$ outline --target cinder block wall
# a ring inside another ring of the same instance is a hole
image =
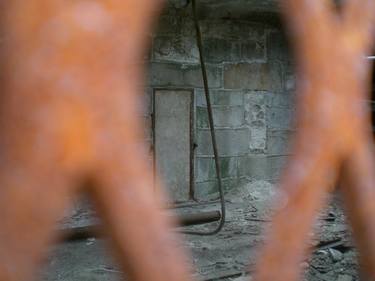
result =
[[[288,141],[293,128],[294,103],[293,105],[294,77],[293,66],[283,34],[279,28],[267,22],[253,22],[244,20],[224,19],[208,19],[200,21],[203,36],[204,54],[207,63],[208,77],[212,100],[224,188],[229,189],[257,179],[275,182],[278,178],[281,168],[288,156]],[[147,83],[145,122],[148,128],[147,135],[148,141],[152,140],[151,123],[151,94],[153,88],[192,88],[195,93],[195,136],[197,145],[195,163],[195,189],[197,199],[207,199],[216,192],[216,179],[210,134],[208,126],[207,112],[193,22],[190,9],[176,9],[169,7],[162,13],[157,31],[152,35],[152,46],[149,56],[149,67]]]

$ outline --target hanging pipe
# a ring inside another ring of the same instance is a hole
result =
[[[221,173],[220,168],[220,163],[217,146],[212,109],[208,84],[207,72],[204,59],[203,52],[202,37],[197,15],[196,0],[192,0],[192,9],[195,29],[196,31],[196,40],[199,52],[199,55],[205,94],[207,106],[209,124],[214,156],[215,163],[215,167],[217,178],[218,189],[220,197],[221,211],[221,218],[220,222],[217,227],[213,230],[205,232],[191,231],[181,231],[185,234],[196,235],[200,235],[205,236],[217,234],[223,228],[225,221],[225,216],[226,212],[225,203],[224,193],[222,185]]]

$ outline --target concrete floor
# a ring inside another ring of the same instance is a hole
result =
[[[256,182],[231,193],[227,195],[227,220],[223,231],[212,237],[194,236],[185,236],[185,247],[192,253],[192,261],[196,270],[195,280],[247,280],[255,261],[256,247],[263,242],[262,229],[268,225],[269,218],[272,211],[268,206],[274,190],[273,186],[264,182]],[[317,222],[316,233],[311,243],[313,245],[320,245],[341,239],[337,245],[327,246],[315,251],[311,259],[301,264],[305,272],[305,280],[313,281],[324,280],[352,281],[358,280],[356,254],[351,242],[350,233],[347,228],[344,215],[340,207],[339,200],[334,199],[330,205],[319,217]],[[88,239],[83,241],[66,243],[56,247],[48,260],[47,265],[41,275],[40,280],[47,281],[71,281],[75,280],[86,281],[111,281],[120,280],[124,277],[108,254],[105,240]],[[213,210],[218,208],[217,203],[207,206],[190,208],[178,211],[187,212],[196,212],[202,210]],[[196,229],[204,230],[213,226],[206,225],[192,227]],[[84,215],[80,219],[85,220]],[[75,223],[79,222],[76,217]]]

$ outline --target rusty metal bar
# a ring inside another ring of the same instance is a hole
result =
[[[98,224],[96,225],[90,225],[70,228],[61,230],[63,232],[58,236],[64,237],[64,241],[70,241],[81,240],[93,237],[101,237],[103,234],[102,227]],[[216,222],[221,219],[221,213],[218,211],[211,211],[207,212],[203,212],[192,214],[185,214],[177,216],[178,225],[182,227],[209,223]],[[138,222],[141,223],[148,223],[146,222]]]
[[[221,218],[221,213],[218,211],[210,211],[206,212],[202,212],[193,214],[185,214],[178,216],[179,225],[182,226],[188,226],[202,224],[214,222],[219,221]]]
[[[340,15],[331,1],[317,0],[312,1],[292,0],[282,0],[282,9],[291,37],[297,60],[297,90],[298,94],[297,131],[293,139],[292,156],[282,176],[280,186],[280,194],[277,200],[278,210],[274,216],[265,246],[261,250],[254,281],[296,281],[300,274],[299,264],[305,256],[309,254],[306,244],[315,217],[319,209],[324,205],[325,195],[333,189],[339,179],[349,216],[360,252],[361,267],[368,280],[375,280],[375,223],[371,220],[375,215],[375,182],[374,147],[371,132],[370,115],[363,102],[368,97],[370,88],[370,62],[363,57],[371,51],[373,43],[373,33],[375,13],[375,0],[348,0],[340,9]]]
[[[76,195],[83,191],[82,184],[88,182],[84,189],[93,199],[121,268],[130,280],[143,281],[190,280],[190,269],[183,249],[179,248],[181,238],[173,231],[176,221],[161,211],[161,202],[167,201],[158,184],[157,195],[152,191],[153,179],[147,160],[147,150],[143,145],[143,133],[139,110],[140,99],[144,77],[144,57],[148,45],[150,31],[163,3],[157,0],[83,0],[71,1],[49,0],[13,0],[1,2],[1,35],[2,40],[0,126],[0,280],[9,281],[30,280],[47,253],[47,248],[56,241],[55,224]]]

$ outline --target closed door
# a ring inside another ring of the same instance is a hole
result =
[[[191,188],[192,168],[191,140],[192,134],[192,112],[193,96],[192,91],[180,90],[156,90],[154,93],[154,146],[155,168],[161,177],[166,187],[170,197],[175,202],[188,201]]]

